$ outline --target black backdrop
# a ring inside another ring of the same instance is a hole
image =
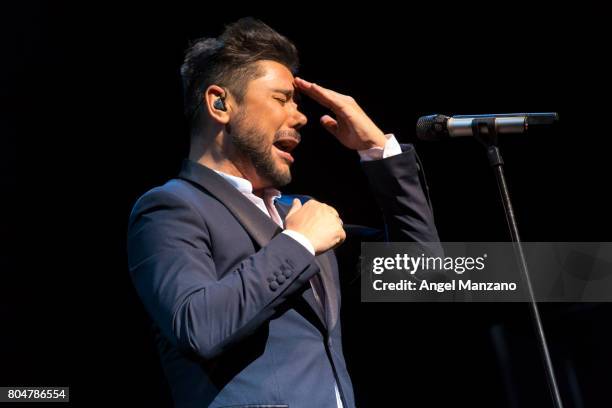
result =
[[[530,111],[558,111],[562,122],[556,131],[502,139],[506,171],[524,241],[607,241],[610,229],[608,108],[610,86],[605,23],[601,11],[587,8],[511,3],[497,7],[390,6],[378,3],[344,6],[293,4],[242,7],[236,4],[192,2],[162,6],[89,2],[79,5],[30,3],[7,15],[8,69],[2,77],[3,93],[9,97],[3,107],[2,185],[3,225],[0,385],[70,385],[73,406],[127,402],[137,406],[168,406],[169,400],[144,313],[129,282],[125,249],[126,220],[137,196],[175,175],[188,146],[178,69],[189,39],[218,34],[224,25],[246,15],[257,16],[294,41],[301,53],[301,76],[354,97],[381,128],[404,142],[415,142],[426,168],[439,232],[443,241],[507,241],[508,234],[495,182],[482,149],[473,139],[431,144],[415,141],[413,124],[420,115]],[[546,406],[550,403],[526,304],[361,304],[357,290],[348,289],[343,304],[345,351],[360,406]],[[542,305],[543,317],[567,407],[608,407],[612,401],[609,391],[612,359],[608,304]],[[345,150],[317,124],[324,111],[309,100],[302,103],[309,120],[294,164],[294,181],[283,191],[309,194],[336,207],[345,221],[380,227],[381,219],[361,173],[356,153]]]

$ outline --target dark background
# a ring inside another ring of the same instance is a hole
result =
[[[384,132],[393,132],[401,142],[415,142],[426,169],[440,237],[444,241],[505,241],[509,239],[496,185],[481,145],[468,139],[432,144],[415,141],[414,126],[418,116],[433,113],[449,114],[558,111],[561,125],[552,131],[501,139],[508,179],[523,241],[609,241],[609,102],[610,87],[605,15],[596,9],[511,3],[496,7],[470,8],[384,5],[380,2],[329,9],[330,5],[287,3],[264,8],[227,3],[187,2],[163,6],[85,2],[81,5],[29,3],[6,15],[2,86],[2,163],[2,217],[0,386],[69,385],[73,406],[127,403],[136,406],[168,406],[170,402],[144,312],[129,281],[125,247],[126,221],[137,196],[175,175],[187,150],[187,135],[178,70],[190,39],[218,35],[224,25],[246,15],[258,17],[294,41],[301,53],[301,77],[353,96]],[[345,289],[343,306],[345,352],[360,406],[491,407],[552,406],[525,304],[360,304],[358,285]],[[545,304],[540,307],[566,407],[609,407],[612,358],[609,304]],[[294,164],[294,182],[283,191],[308,194],[337,208],[345,221],[381,227],[381,219],[354,152],[347,151],[317,124],[324,110],[306,99],[301,107],[309,118]]]

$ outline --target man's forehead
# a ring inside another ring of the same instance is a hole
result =
[[[253,82],[256,82],[259,87],[263,87],[271,91],[280,91],[293,92],[295,88],[293,75],[289,69],[283,65],[274,61],[259,61],[260,69],[262,69],[263,75],[255,79]]]

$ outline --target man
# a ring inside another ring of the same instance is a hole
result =
[[[130,272],[137,291],[153,321],[163,366],[177,407],[354,407],[354,394],[343,356],[339,316],[340,301],[338,265],[333,250],[347,238],[337,210],[313,199],[288,205],[281,203],[278,188],[291,180],[292,151],[300,141],[299,129],[308,121],[296,106],[296,92],[303,93],[329,109],[336,116],[323,115],[320,123],[346,147],[358,151],[372,188],[385,214],[387,239],[438,242],[432,215],[420,185],[413,146],[400,146],[392,135],[385,135],[358,106],[354,99],[293,76],[298,64],[295,45],[260,21],[248,18],[229,25],[218,39],[201,39],[190,48],[181,71],[184,80],[186,112],[192,121],[190,152],[179,177],[144,194],[135,205],[129,222],[128,245]]]

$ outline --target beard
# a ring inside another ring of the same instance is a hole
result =
[[[265,132],[249,121],[243,111],[237,116],[230,132],[229,131],[233,144],[241,158],[250,161],[260,178],[266,180],[274,187],[280,187],[288,184],[292,180],[289,166],[281,166],[276,163],[272,150],[274,141],[288,134],[299,140],[300,136],[298,132],[294,130],[283,130],[276,132],[272,143],[266,143],[267,137]]]

